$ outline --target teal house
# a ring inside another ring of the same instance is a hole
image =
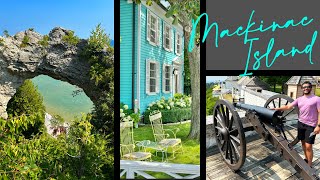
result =
[[[167,98],[172,97],[176,93],[183,93],[184,77],[184,45],[183,28],[181,24],[173,25],[173,18],[166,18],[165,15],[169,4],[164,1],[160,4],[154,3],[150,6],[146,5],[144,0],[139,4],[134,3],[130,0],[120,0],[120,87],[120,101],[126,104],[131,108],[138,110],[142,113],[146,110],[149,104],[164,97]]]

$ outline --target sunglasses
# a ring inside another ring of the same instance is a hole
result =
[[[302,89],[307,89],[305,88],[311,89],[313,87],[311,86],[306,86],[302,87]]]

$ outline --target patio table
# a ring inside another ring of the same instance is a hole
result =
[[[148,140],[145,140],[141,141],[136,144],[139,148],[140,151],[140,148],[145,148],[143,149],[149,148],[155,150],[156,150],[156,155],[157,157],[157,153],[160,152],[162,153],[162,162],[164,162],[168,161],[167,160],[167,147],[162,146],[160,145],[156,142],[155,142]],[[164,157],[165,157],[165,161],[164,161]]]

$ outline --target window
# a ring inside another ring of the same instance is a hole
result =
[[[293,92],[290,92],[290,97],[293,98]]]
[[[165,23],[163,23],[163,28],[164,26],[163,33],[163,45],[164,49],[168,51],[172,51],[172,30],[170,26]]]
[[[182,53],[182,38],[180,33],[176,32],[176,53],[177,55],[181,55]]]
[[[157,93],[159,93],[159,72],[159,62],[152,60],[147,60],[146,63],[146,93],[149,95],[153,95]]]
[[[156,91],[156,63],[150,63],[150,93],[155,93]]]
[[[147,13],[147,40],[148,40],[150,44],[155,45],[159,45],[159,39],[158,41],[159,35],[159,28],[160,28],[159,24],[159,20],[157,16],[149,11]]]
[[[164,64],[163,67],[163,80],[162,85],[164,94],[165,93],[170,93],[171,91],[171,66],[167,64]]]

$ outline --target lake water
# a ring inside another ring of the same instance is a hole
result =
[[[84,92],[79,93],[77,96],[73,97],[72,93],[79,88],[66,82],[60,81],[44,75],[40,75],[32,79],[32,81],[38,88],[43,97],[44,101],[44,105],[46,106],[46,110],[49,114],[54,115],[58,114],[58,115],[62,116],[65,120],[69,122],[73,120],[75,116],[81,117],[81,113],[87,113],[91,112],[94,106],[92,101],[86,95]]]

